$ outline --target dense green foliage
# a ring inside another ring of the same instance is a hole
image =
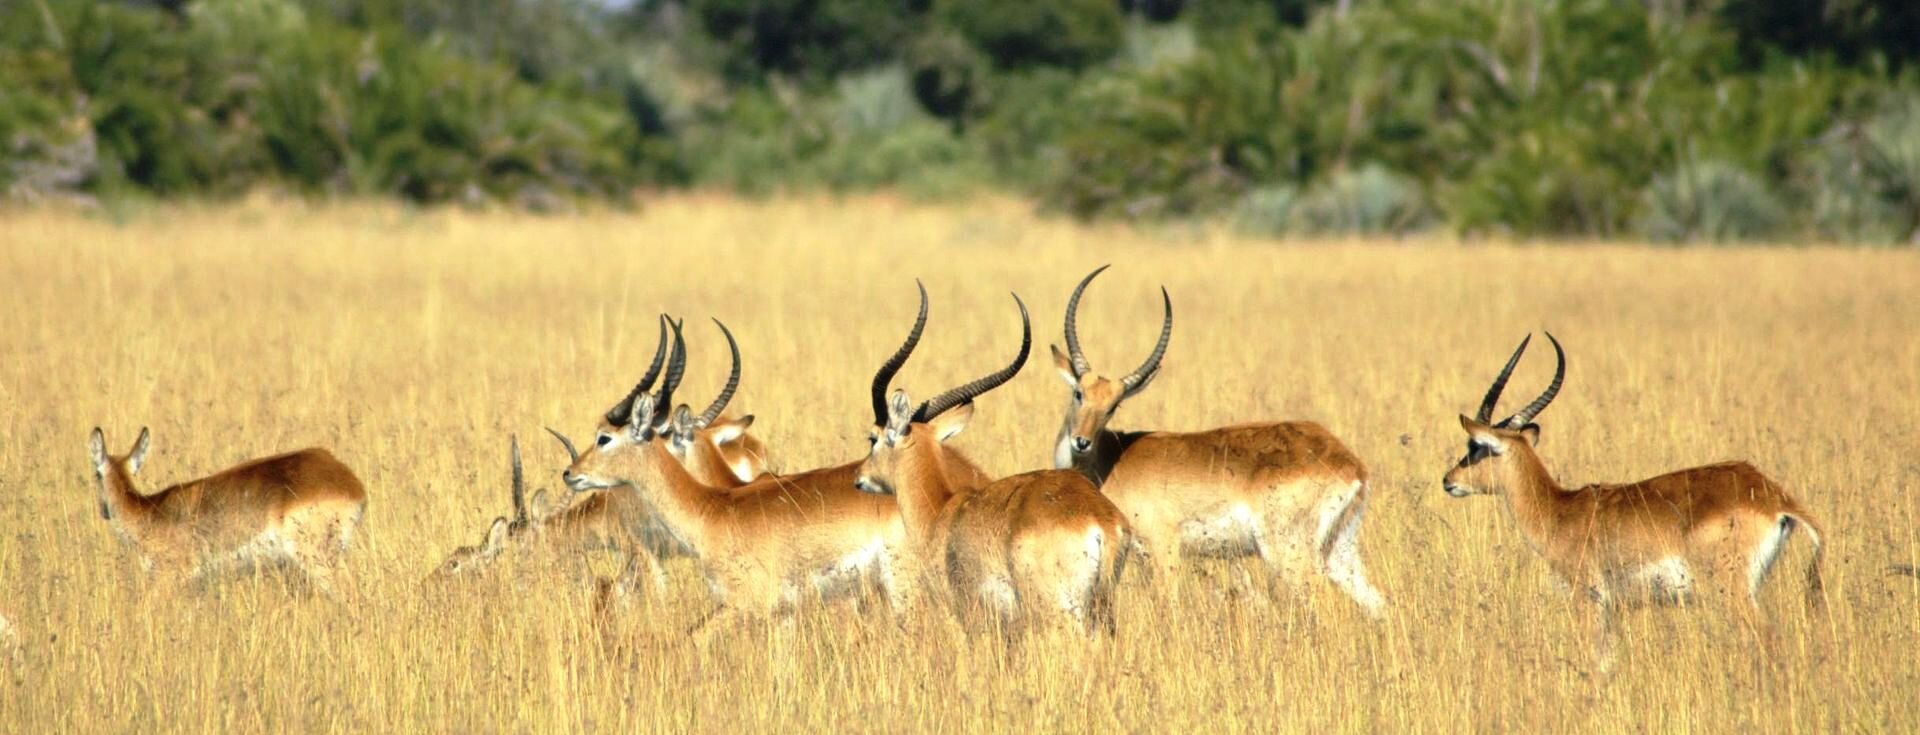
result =
[[[1022,192],[1074,216],[1152,219],[1223,216],[1246,230],[1268,234],[1401,233],[1440,228],[1472,236],[1637,236],[1669,241],[1828,239],[1920,243],[1919,5],[1901,0],[1107,0],[638,0],[202,0],[160,3],[18,0],[0,5],[0,185],[16,196],[228,194],[263,185],[314,193],[391,194],[421,201],[504,201],[539,208],[665,186],[719,186],[746,192],[896,188],[932,197],[990,187]]]

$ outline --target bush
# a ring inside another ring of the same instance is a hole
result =
[[[1294,223],[1294,210],[1299,198],[1296,190],[1289,186],[1280,185],[1259,187],[1246,191],[1232,209],[1230,220],[1234,229],[1245,234],[1264,237],[1280,237],[1292,231]]]
[[[1311,190],[1292,207],[1291,218],[1297,221],[1294,229],[1309,234],[1376,235],[1386,234],[1397,235],[1413,232],[1429,226],[1434,219],[1418,183],[1377,164],[1368,164],[1355,171],[1339,171],[1322,185]]]
[[[1758,177],[1741,168],[1724,162],[1707,160],[1687,162],[1672,172],[1655,178],[1647,192],[1642,230],[1647,239],[1662,242],[1686,242],[1700,240],[1715,242],[1762,239],[1778,234],[1784,223],[1783,206]]]

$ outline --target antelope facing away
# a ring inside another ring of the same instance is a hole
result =
[[[1008,367],[913,407],[904,390],[892,393],[887,422],[874,428],[856,483],[862,491],[897,497],[910,542],[917,547],[915,572],[945,590],[962,620],[979,620],[981,611],[993,615],[1009,635],[1046,612],[1054,612],[1093,633],[1114,631],[1113,591],[1133,542],[1131,529],[1121,512],[1078,471],[1053,469],[1023,473],[979,486],[956,486],[943,469],[952,451],[944,443],[962,431],[973,415],[973,400],[1010,380],[1026,362],[1031,345],[1031,327],[1022,303],[1023,341],[1017,357]]]
[[[536,493],[530,504],[526,496],[517,440],[512,442],[512,518],[496,517],[478,545],[457,548],[435,572],[436,576],[467,574],[486,569],[509,549],[567,552],[606,550],[623,553],[627,558],[622,572],[612,583],[612,589],[624,597],[644,567],[657,592],[665,590],[668,581],[661,560],[692,555],[633,493],[612,492],[592,493],[559,510],[543,502],[544,492]],[[765,447],[745,432],[753,417],[717,420],[738,387],[741,364],[737,345],[722,324],[733,354],[728,384],[697,421],[690,417],[679,438],[683,453],[677,455],[699,481],[728,489],[744,484],[741,475],[756,476],[764,473]],[[666,319],[663,315],[659,344],[647,373],[622,402],[623,407],[653,387],[667,358]],[[684,373],[685,352],[676,350],[656,400],[669,399]],[[564,435],[549,429],[574,462],[580,453]]]
[[[352,471],[324,449],[311,448],[248,462],[204,478],[174,485],[149,495],[139,493],[133,481],[150,450],[150,434],[144,427],[128,455],[109,456],[102,431],[96,427],[90,436],[90,454],[99,493],[100,512],[121,537],[139,550],[144,567],[182,575],[176,579],[206,580],[219,571],[265,563],[289,564],[301,570],[317,590],[328,595],[365,510],[366,498],[362,484]]]
[[[1684,602],[1693,598],[1696,577],[1712,577],[1724,592],[1745,598],[1734,602],[1735,610],[1764,642],[1766,623],[1756,597],[1771,567],[1795,528],[1804,528],[1813,542],[1813,555],[1806,572],[1807,604],[1816,610],[1821,602],[1821,534],[1816,525],[1784,489],[1747,462],[1729,462],[1681,470],[1632,483],[1565,488],[1553,478],[1536,452],[1541,427],[1532,421],[1552,402],[1564,382],[1566,362],[1560,344],[1548,333],[1556,354],[1556,372],[1545,392],[1514,414],[1496,423],[1491,417],[1505,385],[1531,339],[1523,340],[1491,386],[1474,417],[1459,417],[1469,439],[1466,453],[1442,480],[1445,491],[1454,498],[1478,494],[1503,494],[1523,535],[1559,577],[1586,594],[1581,597],[1595,604],[1598,658],[1603,668],[1611,667],[1618,607],[1645,601]]]
[[[1123,402],[1140,393],[1157,376],[1172,333],[1172,305],[1163,287],[1163,324],[1156,347],[1140,367],[1116,381],[1093,372],[1081,349],[1076,330],[1077,306],[1086,287],[1106,266],[1087,275],[1072,292],[1065,315],[1066,354],[1052,347],[1055,365],[1071,390],[1071,399],[1056,442],[1055,467],[1081,470],[1126,515],[1156,565],[1176,572],[1184,555],[1238,558],[1257,555],[1269,570],[1269,593],[1277,602],[1284,587],[1302,585],[1314,575],[1323,575],[1374,618],[1383,616],[1385,603],[1379,592],[1368,583],[1357,540],[1366,505],[1368,472],[1358,457],[1324,427],[1312,422],[1249,423],[1197,432],[1114,431],[1107,426]]]
[[[671,454],[657,421],[667,410],[654,396],[641,395],[622,420],[602,422],[593,445],[581,454],[562,476],[575,492],[603,489],[634,494],[656,511],[665,529],[696,555],[718,608],[695,627],[702,639],[727,626],[752,617],[787,619],[798,606],[815,598],[828,599],[859,593],[876,582],[896,610],[915,605],[916,589],[896,574],[895,560],[908,551],[898,506],[891,498],[859,492],[854,486],[858,465],[853,463],[759,480],[730,490],[700,482]],[[906,344],[882,366],[874,378],[876,422],[885,420],[884,388],[904,362],[924,327],[928,305],[922,288],[919,316]],[[973,464],[958,456],[945,470],[972,483],[984,476]]]

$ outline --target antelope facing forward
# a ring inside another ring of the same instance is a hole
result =
[[[117,457],[107,454],[103,432],[95,427],[90,436],[90,454],[99,492],[100,511],[122,538],[140,550],[144,567],[183,574],[182,579],[204,580],[222,568],[251,566],[261,562],[290,564],[301,570],[319,592],[332,594],[333,582],[365,511],[365,489],[353,472],[324,449],[311,448],[248,462],[219,473],[142,495],[133,482],[150,449],[150,434],[144,427],[129,454]]]
[[[1780,486],[1747,462],[1731,462],[1691,468],[1627,484],[1593,484],[1571,490],[1557,483],[1535,451],[1541,428],[1532,421],[1552,402],[1564,382],[1566,362],[1560,344],[1548,333],[1557,361],[1554,377],[1544,393],[1513,415],[1496,423],[1490,419],[1505,386],[1531,338],[1523,340],[1491,386],[1474,417],[1459,417],[1469,439],[1466,453],[1443,478],[1443,489],[1454,498],[1478,494],[1503,494],[1523,535],[1560,578],[1577,587],[1597,608],[1597,654],[1603,669],[1612,666],[1617,607],[1642,601],[1685,602],[1693,596],[1696,576],[1714,577],[1724,591],[1745,598],[1733,606],[1764,644],[1766,621],[1756,599],[1762,583],[1793,530],[1804,526],[1813,543],[1813,555],[1806,571],[1808,606],[1817,609],[1821,601],[1821,533],[1802,507]]]
[[[435,572],[437,577],[473,573],[488,567],[510,548],[536,548],[550,552],[610,550],[626,554],[623,571],[612,583],[612,590],[624,596],[644,566],[657,591],[664,591],[668,581],[661,560],[692,555],[634,494],[617,492],[592,493],[557,511],[543,502],[544,491],[528,502],[516,439],[512,444],[512,518],[495,517],[478,545],[457,548]],[[680,450],[676,454],[694,477],[715,487],[731,489],[764,472],[765,448],[745,431],[753,417],[717,420],[737,389],[741,368],[740,354],[731,334],[720,325],[732,349],[732,364],[727,385],[696,422],[690,417],[676,436]],[[652,388],[667,358],[667,317],[662,316],[659,345],[647,373],[617,408],[628,411],[634,398]],[[656,400],[669,400],[684,373],[685,351],[676,350]],[[579,452],[563,434],[547,429],[568,453],[570,462],[578,459]]]
[[[1071,400],[1056,441],[1055,466],[1083,471],[1126,515],[1158,566],[1176,571],[1184,554],[1236,558],[1258,555],[1269,571],[1269,595],[1278,601],[1283,586],[1300,585],[1315,574],[1324,575],[1373,617],[1382,617],[1385,602],[1368,582],[1359,552],[1358,535],[1365,508],[1368,472],[1358,457],[1324,427],[1312,422],[1251,423],[1197,432],[1120,432],[1107,425],[1122,403],[1141,392],[1157,375],[1172,333],[1171,302],[1163,287],[1163,324],[1157,345],[1141,367],[1116,381],[1094,373],[1081,349],[1076,330],[1077,307],[1087,285],[1107,267],[1102,265],[1079,282],[1068,301],[1064,324],[1067,352],[1051,348],[1056,367],[1071,389]]]
[[[896,609],[911,607],[916,596],[913,586],[895,577],[895,561],[907,548],[898,506],[889,498],[859,492],[854,486],[857,463],[762,479],[730,490],[700,482],[670,453],[657,420],[668,411],[654,396],[641,395],[623,420],[602,422],[593,445],[581,454],[562,476],[575,492],[603,489],[635,494],[656,512],[666,530],[696,555],[718,607],[696,627],[702,638],[749,616],[785,618],[807,599],[838,597],[864,590],[868,581],[877,581]],[[885,404],[881,392],[916,344],[927,318],[926,294],[921,288],[920,314],[906,344],[880,368],[874,379],[876,420],[884,420]],[[957,457],[945,470],[972,483],[984,475],[971,463]]]
[[[956,486],[943,469],[953,453],[944,443],[962,431],[973,415],[973,400],[1010,380],[1026,362],[1031,345],[1031,327],[1022,303],[1023,342],[1010,366],[913,407],[904,390],[892,393],[888,421],[872,430],[868,455],[855,482],[862,491],[896,497],[917,559],[916,570],[936,586],[947,588],[949,600],[963,620],[977,619],[982,609],[997,618],[1009,635],[1047,609],[1081,625],[1089,633],[1114,632],[1113,591],[1133,543],[1131,530],[1121,512],[1078,471],[1054,469],[1023,473],[979,486]]]

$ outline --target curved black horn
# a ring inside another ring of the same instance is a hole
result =
[[[1170,297],[1162,286],[1163,306],[1163,320],[1162,329],[1154,350],[1136,370],[1121,379],[1125,394],[1135,393],[1149,381],[1157,371],[1168,347],[1173,324]]]
[[[923,284],[916,278],[916,286],[919,292],[919,311],[915,322],[905,341],[895,353],[879,368],[873,379],[871,389],[871,398],[875,419],[874,426],[886,426],[888,415],[886,390],[895,374],[899,371],[913,351],[921,337],[928,315],[928,296]]]
[[[570,461],[578,462],[579,457],[579,453],[571,441],[563,434],[549,427],[543,427],[549,433],[561,444],[570,457]]]
[[[1511,428],[1518,428],[1528,424],[1553,401],[1563,384],[1565,375],[1566,363],[1564,352],[1556,338],[1550,332],[1546,334],[1556,353],[1557,364],[1555,374],[1550,384],[1541,395],[1503,423]]]
[[[683,330],[684,320],[669,319],[673,334],[672,356],[668,360],[666,372],[659,389],[654,395],[655,417],[663,421],[670,413],[671,400],[682,380],[686,370],[687,358]]]
[[[1072,369],[1076,378],[1084,375],[1090,370],[1090,366],[1083,353],[1077,334],[1077,311],[1080,299],[1085,289],[1094,278],[1111,266],[1109,264],[1100,266],[1081,280],[1070,296],[1065,315],[1065,337]]]
[[[738,386],[741,374],[741,359],[739,349],[734,337],[726,326],[716,318],[714,322],[724,334],[730,350],[732,366],[730,374],[726,384],[714,402],[701,413],[695,427],[705,427],[717,419],[733,396]]]
[[[660,317],[659,333],[655,355],[645,375],[623,399],[608,411],[605,417],[608,423],[616,427],[625,425],[631,412],[633,401],[640,395],[650,389],[658,376],[665,358],[667,349],[667,317],[663,313]]]
[[[1491,423],[1492,414],[1514,369],[1530,343],[1531,333],[1523,340],[1512,354],[1484,397],[1475,417],[1480,423]]]
[[[1013,297],[1021,313],[1023,336],[1022,343],[1015,359],[1005,368],[941,394],[922,404],[914,413],[912,421],[919,422],[929,420],[956,406],[972,401],[981,395],[1010,381],[1024,365],[1030,353],[1032,341],[1031,325],[1028,310],[1018,295],[1014,293]]]
[[[525,496],[524,477],[520,454],[517,442],[517,435],[510,435],[510,459],[512,483],[511,488],[511,499],[515,524],[524,525],[528,519],[528,513]]]

